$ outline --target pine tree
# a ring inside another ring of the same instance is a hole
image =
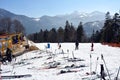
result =
[[[119,37],[120,25],[119,26],[120,22],[120,18],[118,17],[120,17],[118,13],[115,13],[113,17],[113,26],[112,24],[113,27],[114,35],[113,39],[114,37],[114,42],[119,42],[119,38],[117,37]]]
[[[111,19],[110,12],[107,12],[105,16],[105,18],[106,20],[110,20]]]
[[[74,35],[76,35],[76,31],[72,23],[71,22],[70,29],[70,34],[71,38],[70,36],[70,42],[74,42],[76,40],[76,36]]]
[[[43,37],[44,33],[42,29],[41,29],[39,33],[38,34],[38,40],[39,42],[43,42]]]
[[[97,30],[94,35],[94,42],[100,42],[101,36],[101,35],[100,31]]]
[[[104,42],[111,42],[112,40],[113,33],[112,28],[112,19],[108,18],[110,17],[107,15],[110,15],[110,13],[108,14],[108,12],[106,14],[106,18],[102,31],[102,39],[101,37],[103,43]]]
[[[64,40],[64,29],[62,27],[59,27],[58,31],[57,29],[57,41],[59,42],[63,42]]]
[[[91,42],[94,42],[95,40],[95,31],[93,30],[91,38]]]
[[[37,35],[38,37],[38,33],[35,33],[33,37],[33,41],[36,42],[37,42],[38,38]]]
[[[120,24],[119,14],[117,13],[116,12],[112,19],[108,17],[108,13],[105,15],[107,16],[105,21],[103,29],[101,30],[102,36],[102,38],[101,38],[103,42],[109,42],[107,43],[114,42],[119,42],[119,36],[118,38],[119,35],[120,27],[119,23]],[[110,13],[109,14],[110,16]]]
[[[49,33],[47,29],[44,31],[43,38],[44,43],[45,42],[48,42],[48,33]]]
[[[77,29],[77,39],[79,42],[83,42],[84,34],[84,32],[82,22],[80,22]]]
[[[64,33],[64,40],[65,42],[69,42],[70,40],[70,35],[71,37],[70,32],[70,25],[68,21],[66,21],[66,23]]]
[[[49,32],[48,37],[48,41],[51,42],[57,42],[57,33],[55,28],[52,28]]]

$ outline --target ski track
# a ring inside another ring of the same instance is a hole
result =
[[[92,71],[96,70],[95,69],[97,58],[98,57],[99,57],[98,61],[97,72],[99,75],[100,71],[100,64],[102,63],[104,64],[102,60],[101,59],[101,54],[103,54],[105,62],[106,62],[107,67],[110,73],[114,75],[111,75],[112,79],[117,75],[117,71],[120,65],[120,48],[111,47],[106,45],[102,45],[99,43],[95,43],[94,46],[94,51],[91,52],[91,43],[80,43],[79,46],[79,50],[75,50],[75,43],[61,43],[61,49],[58,49],[58,44],[56,43],[50,43],[51,48],[50,49],[46,49],[45,46],[48,44],[46,43],[35,43],[36,46],[39,47],[40,50],[39,50],[28,52],[22,55],[17,57],[15,62],[15,59],[14,58],[12,62],[7,64],[8,65],[2,65],[3,74],[1,71],[1,75],[11,75],[30,74],[33,76],[31,77],[24,78],[10,79],[7,80],[11,80],[82,80],[82,79],[86,73],[86,72],[90,72],[90,53],[92,57],[91,59]],[[66,66],[70,66],[71,64],[80,65],[84,64],[85,65],[88,67],[78,68],[74,68],[70,70],[79,70],[81,71],[68,73],[57,75],[61,70],[67,70],[63,68]],[[66,57],[72,58],[72,52],[74,53],[74,57],[82,59],[86,60],[85,61],[69,62],[66,61],[68,60],[64,60],[63,56]],[[61,63],[62,64],[58,65],[58,68],[47,69],[44,67],[48,67],[49,62],[51,62],[54,60]],[[17,65],[19,64],[13,65],[16,63],[21,62],[28,63],[28,65],[22,64]],[[51,55],[55,58],[48,59],[50,54]],[[62,53],[62,49],[63,50],[65,54],[60,54]],[[120,79],[120,75],[119,73],[119,77]],[[98,80],[100,79],[96,79],[94,80]],[[6,80],[8,79],[3,79]],[[6,70],[6,74],[5,72]],[[54,54],[56,55],[53,55]],[[105,69],[105,66],[104,67]],[[106,69],[105,70],[106,72]]]

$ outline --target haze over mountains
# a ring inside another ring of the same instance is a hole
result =
[[[87,35],[90,35],[92,33],[93,29],[96,30],[100,30],[103,26],[105,17],[105,13],[99,12],[100,11],[95,11],[91,13],[85,13],[81,12],[81,13],[76,11],[70,14],[60,15],[53,16],[49,16],[45,15],[40,17],[41,18],[34,18],[28,17],[24,15],[18,15],[6,10],[2,9],[0,9],[0,20],[1,18],[10,17],[12,19],[16,19],[20,21],[22,23],[26,30],[27,35],[28,34],[38,32],[40,31],[40,29],[46,30],[45,29],[51,30],[50,29],[55,27],[56,28],[62,27],[64,28],[66,20],[67,20],[75,26],[73,27],[78,27],[78,23],[79,25],[80,21],[83,22],[83,26],[85,31],[86,31]]]

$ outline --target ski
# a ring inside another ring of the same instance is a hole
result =
[[[70,62],[74,62],[81,61],[86,61],[83,59],[77,58],[73,57],[75,58],[71,58],[67,59],[69,63]]]
[[[82,80],[94,80],[98,78],[99,78],[99,76],[95,74],[94,75],[90,75],[82,77]]]
[[[9,70],[7,71],[0,71],[1,74],[12,72]]]
[[[33,76],[30,74],[26,74],[24,75],[9,75],[1,76],[2,79],[10,79],[21,78],[25,78]]]
[[[102,76],[94,71],[91,73],[87,72],[84,74],[80,75],[82,80],[94,80],[102,78],[100,77]],[[105,77],[107,80],[109,79],[109,75],[106,74]],[[115,74],[113,73],[109,74],[111,75]]]
[[[69,66],[59,67],[57,68],[60,69],[71,69],[80,68],[89,67],[83,64],[84,65],[75,65],[73,64]]]
[[[80,71],[82,70],[71,70],[67,69],[69,70],[62,70],[58,73],[56,74],[58,75],[67,73],[71,73],[75,72],[75,73]]]

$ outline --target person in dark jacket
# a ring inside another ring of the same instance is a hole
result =
[[[79,41],[77,40],[75,43],[75,47],[76,45],[75,50],[77,50],[79,45]]]
[[[91,44],[91,51],[94,51],[93,47],[94,47],[93,41]]]
[[[102,63],[100,66],[101,66],[101,70],[100,75],[101,73],[101,79],[106,80],[105,77],[104,67]]]
[[[10,62],[12,61],[12,50],[8,48],[7,47],[6,53],[6,57],[9,63]]]
[[[61,49],[61,45],[62,44],[58,43],[58,49]]]

